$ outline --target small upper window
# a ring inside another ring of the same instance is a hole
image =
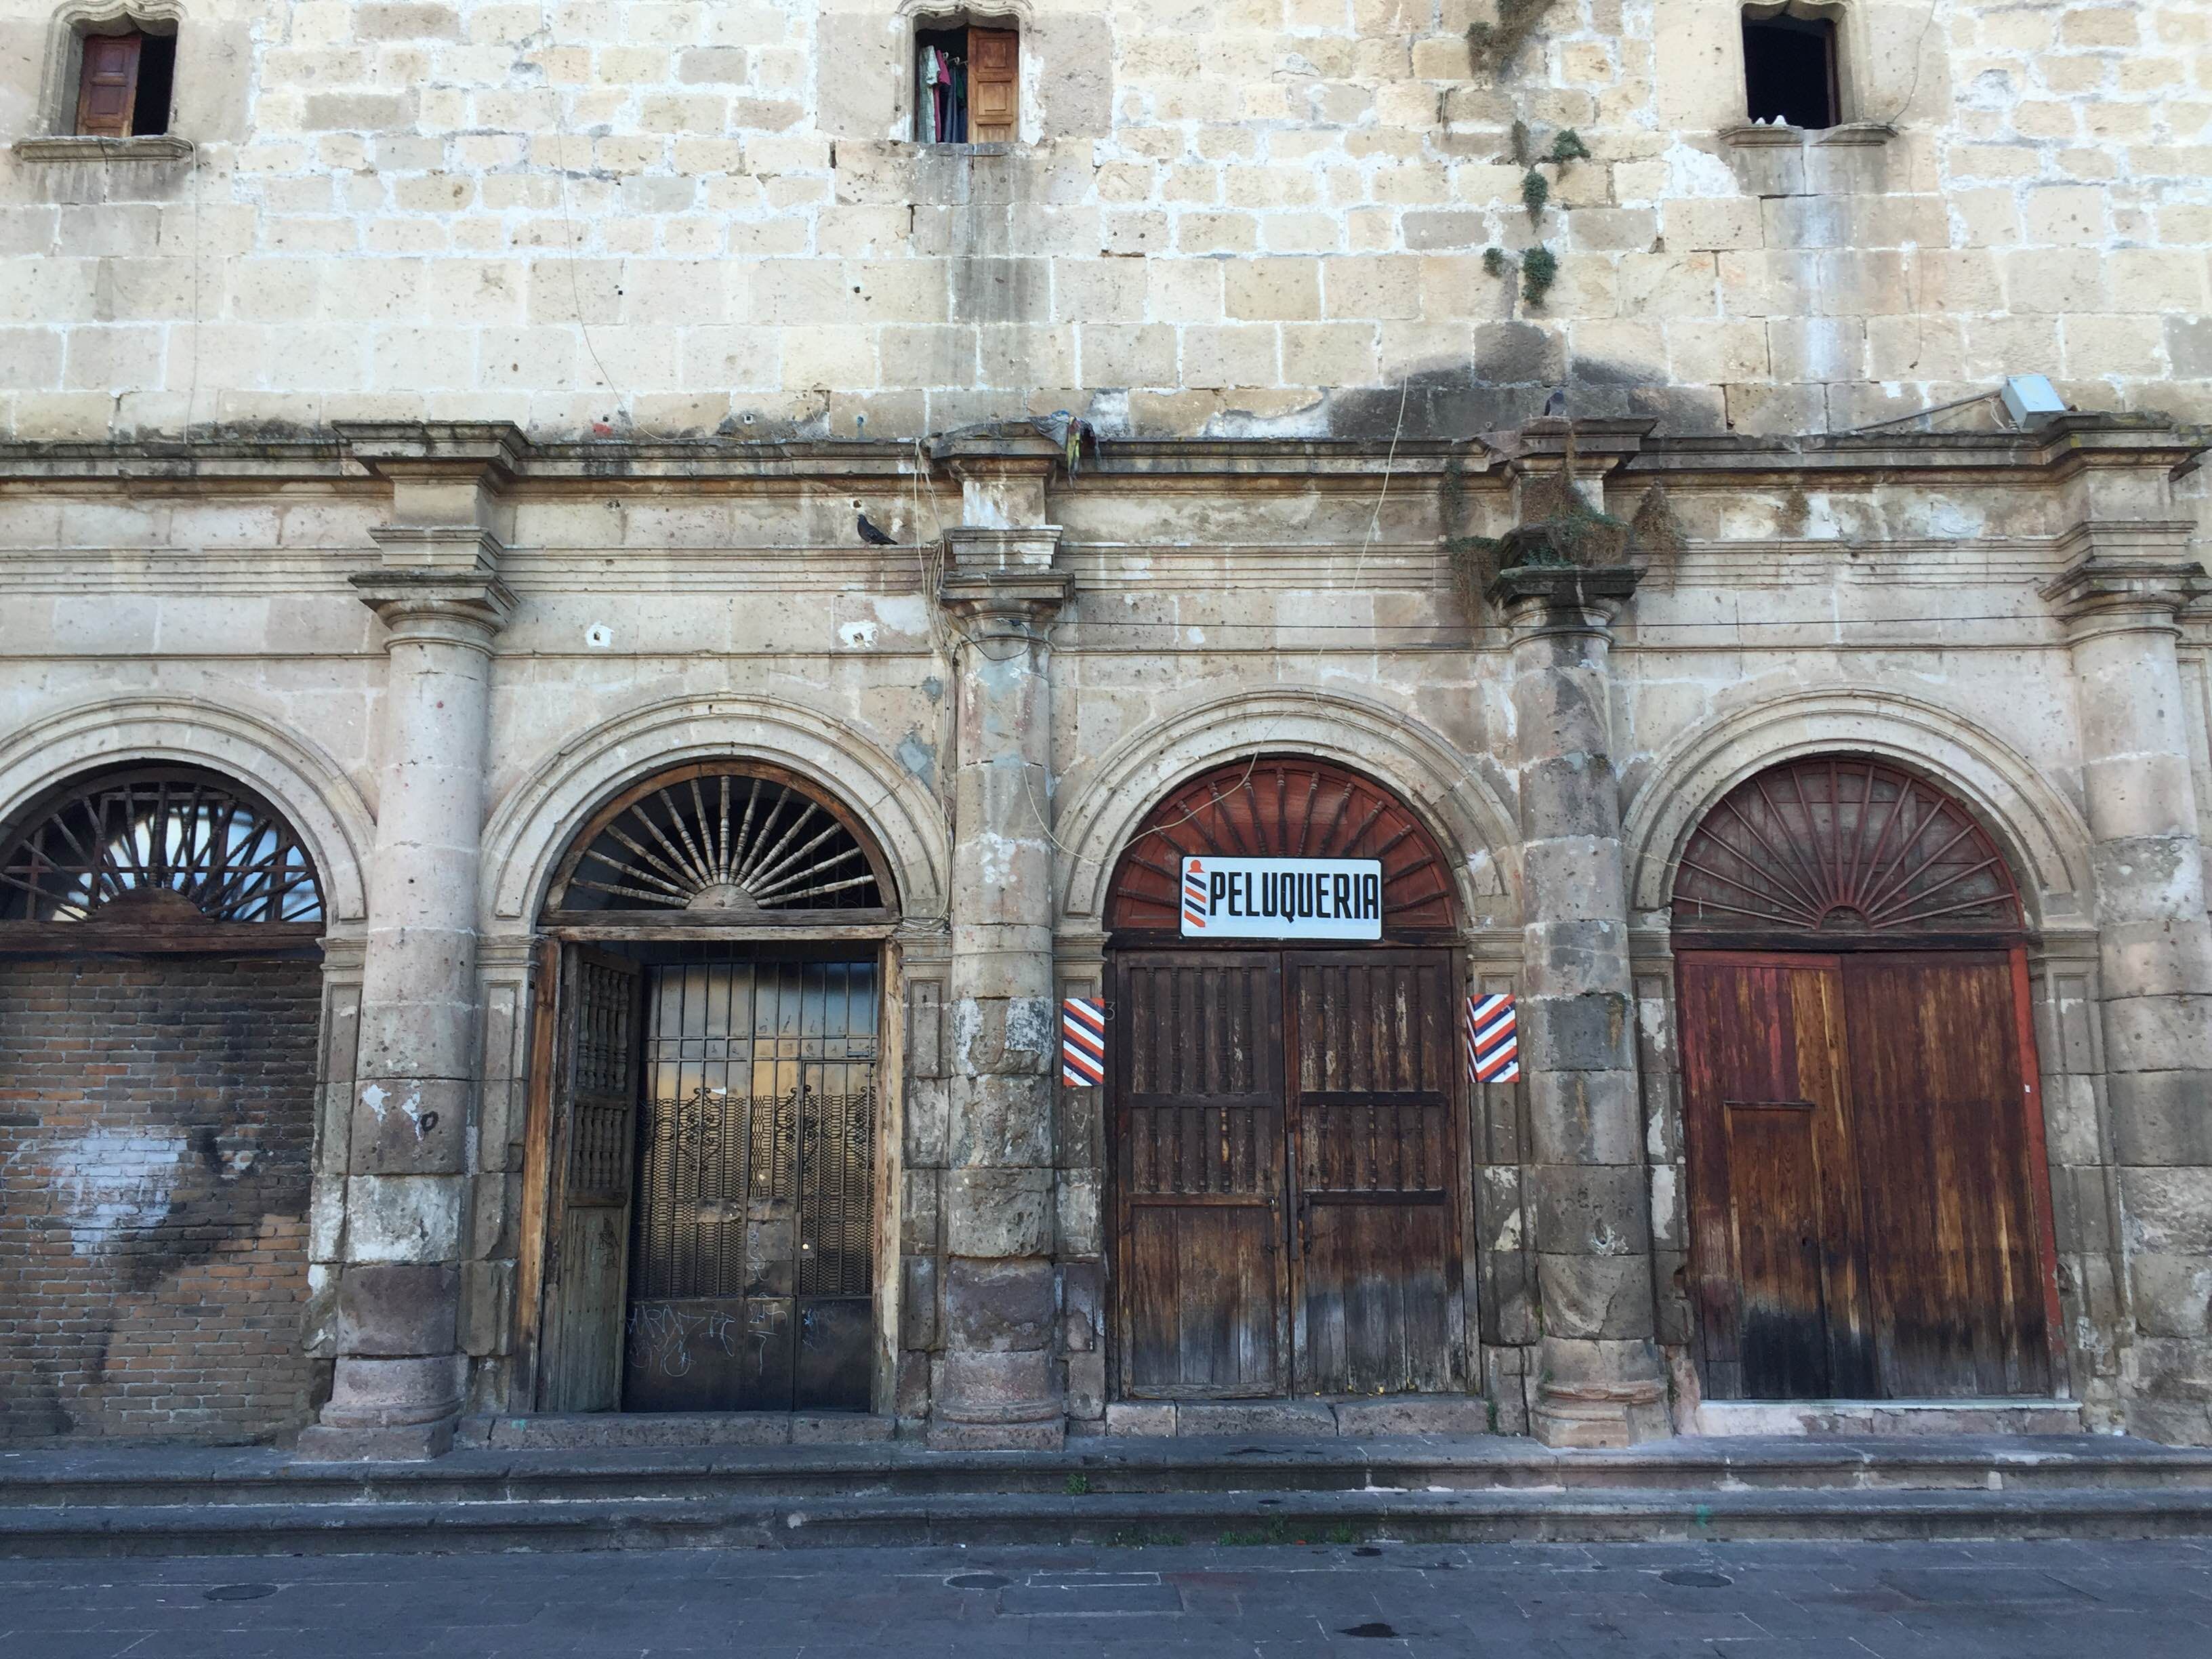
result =
[[[176,46],[175,35],[136,31],[120,33],[86,33],[82,37],[76,130],[81,135],[121,138],[165,134],[168,129]]]
[[[918,29],[915,35],[917,93],[915,137],[922,143],[1011,143],[1016,139],[1018,125],[1018,35],[1013,29],[978,27]]]
[[[1840,118],[1836,26],[1832,16],[1793,15],[1783,6],[1754,6],[1745,9],[1742,23],[1748,118],[1754,122],[1777,122],[1807,130],[1823,130],[1837,125]]]

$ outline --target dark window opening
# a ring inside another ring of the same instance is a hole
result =
[[[1011,29],[962,27],[916,30],[916,138],[922,143],[1011,143],[1017,137],[1018,33]]]
[[[1807,130],[1823,130],[1838,125],[1838,106],[1835,26],[1832,20],[1778,15],[1762,19],[1747,14],[1742,21],[1748,118],[1754,122],[1779,122]]]
[[[132,112],[131,132],[135,136],[164,135],[168,130],[177,42],[174,35],[146,34],[143,38],[137,88]]]
[[[133,32],[118,34],[88,34],[82,39],[76,129],[82,135],[111,137],[161,135],[167,131],[173,81],[176,41],[174,35]]]

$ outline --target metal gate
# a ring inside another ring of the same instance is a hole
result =
[[[872,962],[736,960],[649,968],[623,1400],[627,1410],[869,1409],[872,1343],[874,1139],[877,1116],[878,979]]]

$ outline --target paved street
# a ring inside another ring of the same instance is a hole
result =
[[[1376,1659],[1389,1654],[1643,1659],[2206,1659],[2212,1655],[2212,1540],[2202,1542],[1978,1545],[1249,1546],[354,1557],[0,1563],[0,1655],[9,1659],[351,1659],[355,1656],[538,1659],[878,1654],[910,1659],[1184,1654],[1279,1659]]]

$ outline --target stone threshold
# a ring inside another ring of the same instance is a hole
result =
[[[1103,1434],[1109,1437],[1176,1437],[1268,1435],[1317,1439],[1436,1435],[1479,1436],[1496,1433],[1491,1405],[1483,1398],[1463,1395],[1398,1395],[1334,1399],[1150,1401],[1118,1401],[1107,1405],[1103,1421],[1070,1425],[1070,1437]]]
[[[763,1412],[658,1413],[611,1412],[525,1416],[478,1416],[465,1420],[455,1433],[455,1447],[553,1450],[608,1449],[855,1444],[890,1441],[896,1427],[894,1418],[866,1413]]]
[[[1957,1435],[2078,1435],[2084,1432],[2081,1403],[2071,1400],[2001,1398],[1910,1399],[1869,1401],[1776,1401],[1703,1402],[1694,1411],[1692,1433],[1705,1437],[1838,1437]]]

